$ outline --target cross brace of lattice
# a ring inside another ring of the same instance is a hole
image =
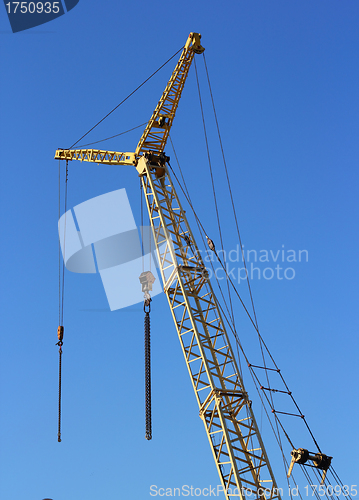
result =
[[[200,47],[200,39],[198,34],[191,34],[182,52],[178,62],[154,111],[137,146],[135,153],[137,158],[148,151],[158,154],[164,151],[165,146],[178,106],[179,102],[188,74],[195,53],[194,46],[190,44],[192,35],[193,44],[197,43]]]

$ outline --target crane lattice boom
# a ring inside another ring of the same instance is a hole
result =
[[[203,421],[223,487],[227,492],[226,499],[244,498],[248,495],[254,499],[274,499],[280,497],[264,446],[239,372],[214,293],[205,271],[205,267],[172,182],[166,165],[162,165],[163,171],[161,176],[157,174],[158,166],[142,156],[137,167],[142,171],[142,182],[159,260],[164,290],[168,300],[199,407],[200,416]]]
[[[215,296],[194,238],[170,177],[166,162],[164,149],[194,54],[203,52],[199,34],[191,33],[169,82],[138,144],[135,153],[124,153],[96,150],[57,150],[55,158],[70,160],[79,160],[118,165],[135,165],[140,176],[153,232],[164,290],[167,297],[199,408],[199,413],[205,427],[217,468],[227,499],[239,498],[244,499],[248,496],[253,500],[266,500],[280,498],[279,492],[246,391],[244,387]]]

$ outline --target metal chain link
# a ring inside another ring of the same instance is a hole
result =
[[[149,309],[147,312],[145,309],[145,318],[144,322],[145,330],[145,402],[146,432],[145,436],[147,440],[152,440],[152,431],[151,408],[151,365],[150,334],[150,320]]]

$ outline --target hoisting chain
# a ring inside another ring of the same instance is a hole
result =
[[[151,307],[150,305],[151,299],[147,299],[144,303],[144,309],[145,315],[144,326],[145,334],[144,338],[145,348],[145,412],[146,432],[145,436],[147,440],[152,440],[152,430],[151,407],[151,358],[150,335],[150,313]]]
[[[144,296],[144,310],[145,314],[144,327],[145,367],[145,436],[147,440],[152,440],[152,428],[151,405],[151,359],[150,336],[150,321],[151,301],[152,301],[150,293],[152,290],[153,284],[156,279],[151,271],[143,271],[139,277],[139,278]],[[143,229],[142,212],[142,196],[141,199],[141,225]],[[144,266],[144,259],[141,264]],[[143,233],[142,235],[142,243],[143,241]],[[142,254],[143,252],[143,246],[142,248]]]

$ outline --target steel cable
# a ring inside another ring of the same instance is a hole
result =
[[[216,256],[236,294],[248,316],[259,337],[261,342],[268,354],[280,376],[296,407],[301,416],[302,414],[281,373],[271,354],[256,325],[238,292],[235,286],[227,272],[219,256],[215,251]],[[249,362],[241,345],[236,331],[231,324],[233,321],[228,319],[219,303],[218,304],[236,340],[237,346],[239,345],[241,351],[250,368],[250,370],[253,380],[256,380],[255,385],[270,424],[274,434],[278,440],[277,432],[273,429],[272,424],[261,397],[260,394],[258,385],[261,385],[259,380]],[[193,206],[187,187],[184,189],[170,164],[169,166],[194,215],[199,228],[203,243],[206,244],[202,233],[207,234]],[[280,419],[276,413],[273,414],[277,425],[279,425],[283,433],[292,447],[293,449],[295,447],[284,428],[284,427]],[[311,436],[319,451],[321,451],[308,424],[304,417],[302,417]],[[264,393],[263,394],[268,404],[271,409],[274,409],[268,396]],[[309,480],[308,472],[304,466],[303,469],[303,473]],[[283,454],[283,450],[279,441],[278,444]],[[231,317],[227,304],[226,306],[230,317]],[[313,494],[319,499],[317,492]],[[224,299],[222,290],[221,292],[222,298]],[[288,463],[284,456],[285,463]],[[211,261],[211,265],[213,269],[213,264]]]
[[[72,148],[81,140],[86,136],[93,130],[109,116],[119,107],[126,101],[137,91],[146,83],[157,73],[169,62],[182,50],[183,50],[183,47],[182,47],[174,54],[163,64],[145,80],[134,90],[124,99],[108,113],[99,121],[92,127],[74,143],[68,148],[66,149],[70,149]]]
[[[236,226],[238,238],[241,250],[242,258],[247,278],[247,284],[253,312],[253,315],[257,331],[259,332],[259,328],[258,324],[250,282],[248,276],[248,272],[241,239],[238,222],[230,180],[221,136],[213,94],[206,62],[205,54],[203,54],[203,58],[206,72],[208,85],[214,114],[218,137],[220,145],[225,173],[232,206],[232,209]],[[260,337],[258,337],[264,367],[265,367],[266,380],[269,388],[271,387],[268,373],[266,369],[266,362],[262,344],[261,345]],[[272,406],[274,407],[274,399],[270,391],[270,398],[272,402]],[[212,179],[213,190],[214,190],[213,177]],[[221,240],[222,249],[223,247],[222,238]]]
[[[146,122],[120,133],[106,138],[101,140],[99,140],[89,143],[82,145],[77,146],[78,149],[95,144],[109,140],[120,136],[142,127],[148,123]]]
[[[212,165],[210,154],[207,134],[204,113],[203,108],[200,88],[198,75],[196,62],[194,59],[194,63],[197,85],[200,105],[203,127],[205,139],[208,161],[210,173],[212,189],[214,201],[217,220],[218,229],[219,233],[221,246],[222,250],[224,250],[224,245],[219,214],[219,210],[218,206],[215,186]],[[228,294],[232,318],[234,323],[234,314],[232,300],[230,291],[230,287],[228,281],[227,283]],[[223,255],[225,264],[225,255]]]
[[[65,277],[66,233],[66,221],[68,190],[68,161],[66,161],[65,193],[64,212],[64,222],[63,245],[63,255],[62,276],[61,280],[61,247],[60,243],[61,233],[61,224],[60,224],[59,253],[59,316],[58,339],[57,345],[59,346],[59,373],[58,396],[58,442],[61,442],[61,407],[62,385],[62,362],[63,328],[64,306]],[[60,221],[61,200],[60,196],[61,192],[60,181],[60,164],[59,166],[59,186],[58,190],[59,198],[58,203],[59,219]]]

